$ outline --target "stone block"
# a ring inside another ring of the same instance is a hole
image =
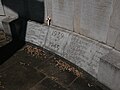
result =
[[[120,0],[113,0],[113,12],[111,16],[110,27],[111,25],[114,29],[115,28],[119,29],[120,27],[119,22],[120,24]]]
[[[1,0],[0,1],[0,15],[5,15],[3,8],[1,1]]]
[[[10,22],[11,22],[19,17],[5,17],[2,21],[3,29],[4,27],[4,32],[9,35],[11,35],[11,31]]]
[[[98,72],[99,63],[100,57],[104,56],[105,55],[109,52],[109,49],[106,48],[95,41],[92,40],[87,38],[80,35],[75,34],[71,34],[68,41],[66,46],[64,50],[64,54],[63,54],[65,58],[73,63],[83,69],[89,73],[93,76],[96,77],[96,76]]]
[[[115,29],[111,27],[110,28],[107,35],[107,44],[113,47],[115,46],[116,40],[118,36],[120,33],[120,31],[117,29]]]
[[[68,29],[69,30],[73,31],[73,26],[74,12],[74,0],[52,0],[52,17],[53,25]]]
[[[80,13],[80,17],[77,18],[80,18],[80,24],[77,25],[80,25],[80,29],[81,28],[79,32],[84,35],[86,36],[102,42],[106,42],[108,29],[109,29],[110,16],[112,12],[112,10],[113,0],[81,0],[80,6],[81,4],[80,11],[81,9]]]
[[[108,87],[112,90],[120,90],[120,53],[114,50],[112,51],[108,54],[105,56],[101,58],[99,68],[98,76],[97,77],[99,81]]]
[[[32,21],[28,21],[27,26],[26,39],[26,41],[30,42],[39,46],[43,46],[45,42],[46,36],[48,31],[48,27],[47,26],[41,25],[38,23]]]
[[[54,27],[50,27],[50,30],[49,30],[46,42],[45,46],[49,49],[53,50],[54,52],[59,54],[63,54],[63,51],[66,44],[68,40],[69,33],[61,31],[60,29]]]

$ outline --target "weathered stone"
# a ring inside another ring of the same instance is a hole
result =
[[[72,30],[73,32],[73,25],[74,11],[74,0],[52,0],[52,17],[53,25],[54,25],[65,28],[69,30]]]
[[[96,76],[98,72],[99,63],[100,57],[104,56],[105,55],[109,52],[109,49],[108,49],[101,45],[94,41],[84,37],[76,35],[70,35],[68,42],[65,49],[64,54],[63,54],[65,58],[78,66],[82,68],[86,71],[88,72],[95,77],[96,77]]]
[[[44,26],[45,25],[41,25],[38,23],[29,21],[27,27],[26,41],[30,42],[37,45],[42,46],[44,45],[46,37],[48,31],[48,27]]]
[[[117,50],[120,50],[120,32],[119,35],[118,35],[116,40],[115,47]]]
[[[97,40],[104,42],[106,41],[108,29],[109,27],[110,17],[112,10],[112,3],[113,5],[112,1],[114,0],[98,0],[100,1],[96,0],[81,0],[81,4],[80,2],[81,7],[80,10],[81,10],[80,15],[80,24],[81,30],[80,28],[80,33]]]
[[[120,27],[119,22],[120,24],[120,0],[113,0],[114,4],[113,2],[113,12],[111,16],[111,20],[110,27],[111,25],[114,29],[115,28],[119,29]]]
[[[112,90],[120,90],[120,53],[114,50],[115,51],[110,52],[110,53],[103,57],[102,58],[100,61],[99,70],[98,77],[97,77],[99,81],[107,86]]]
[[[63,51],[68,39],[69,33],[64,32],[59,30],[59,28],[57,31],[57,28],[50,28],[50,30],[49,30],[47,39],[46,43],[46,47],[47,47],[52,50],[53,50],[57,53],[63,54]]]
[[[0,15],[5,15],[3,8],[1,1],[1,0],[0,1]]]
[[[111,27],[110,28],[107,35],[107,44],[113,47],[115,46],[116,41],[117,37],[120,33],[120,31],[117,29],[115,29]]]

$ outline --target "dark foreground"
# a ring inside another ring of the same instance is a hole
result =
[[[30,44],[26,44],[23,48],[18,51],[10,58],[1,65],[0,66],[0,90],[103,90],[103,87],[99,86],[98,85],[96,81],[91,81],[86,78],[87,76],[83,74],[83,72],[78,69],[74,66],[70,66],[72,65],[64,59],[44,49]],[[105,90],[107,90],[106,87]],[[9,53],[9,50],[8,51]]]

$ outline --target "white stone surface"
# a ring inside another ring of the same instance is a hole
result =
[[[80,33],[86,35],[86,36],[94,39],[97,40],[104,42],[106,42],[107,34],[109,26],[110,18],[110,16],[112,12],[112,8],[113,0],[81,0],[80,6],[81,4],[80,12],[81,10],[80,15],[80,24],[81,30],[80,28]]]
[[[98,43],[100,44],[96,44],[96,47],[99,49],[96,49],[96,51],[92,58],[90,68],[88,72],[91,74],[93,74],[94,77],[97,77],[99,67],[100,59],[101,58],[109,53],[109,52],[113,49],[107,46],[103,46],[105,45]],[[94,49],[94,48],[93,47],[93,49]]]
[[[70,35],[69,39],[64,51],[64,54],[63,54],[65,58],[78,66],[82,68],[89,73],[95,77],[97,76],[99,65],[99,61],[102,56],[106,55],[109,51],[110,50],[101,45],[96,42],[84,37],[82,37],[78,35]]]
[[[73,32],[73,25],[74,11],[74,0],[52,0],[52,17],[53,25],[55,25],[60,27],[65,28],[69,30],[72,30]]]
[[[112,0],[114,1],[113,6],[113,12],[111,16],[111,21],[110,25],[114,28],[115,28],[119,29],[120,27],[120,23],[119,25],[120,21],[120,0]]]
[[[115,46],[116,40],[119,34],[120,34],[120,30],[112,28],[111,26],[108,32],[107,39],[107,44],[113,47]]]
[[[1,0],[0,1],[0,15],[5,15],[3,8],[1,1]]]
[[[46,36],[48,31],[48,27],[44,26],[41,25],[35,22],[28,21],[27,26],[26,39],[26,41],[30,42],[39,46],[43,46],[45,42]]]
[[[69,33],[61,31],[58,29],[54,28],[50,28],[50,31],[49,29],[48,35],[45,46],[50,49],[57,53],[62,54],[63,54],[64,46],[65,48],[66,43],[68,40]]]
[[[107,86],[112,90],[120,90],[120,52],[116,52],[116,50],[113,50],[112,52],[102,58],[100,61],[99,71],[97,79],[102,83]]]

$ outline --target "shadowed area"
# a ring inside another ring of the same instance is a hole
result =
[[[28,20],[32,20],[36,21],[40,23],[43,23],[44,21],[44,1],[42,0],[2,0],[2,3],[4,7],[5,13],[8,17],[10,15],[11,11],[8,10],[8,8],[17,14],[18,14],[19,18],[18,19],[13,21],[9,23],[11,29],[12,37],[12,41],[4,46],[2,47],[0,47],[0,64],[2,64],[3,63],[13,55],[14,55],[14,53],[24,46],[25,42],[26,30],[27,26],[27,22]]]

